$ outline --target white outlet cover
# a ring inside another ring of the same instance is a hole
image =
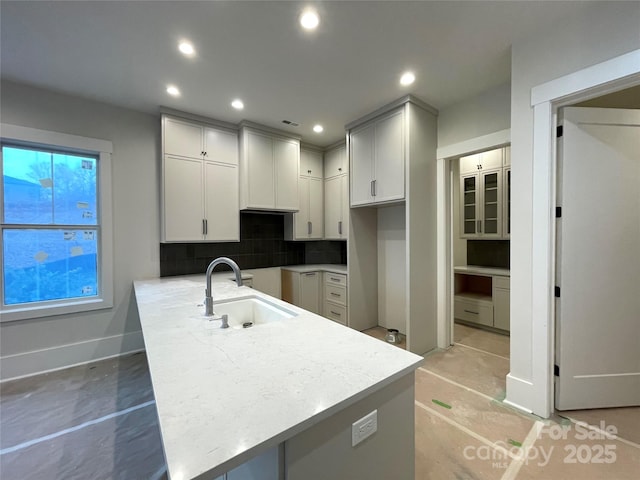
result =
[[[375,410],[358,420],[352,424],[352,446],[354,447],[376,432],[377,430],[377,410]]]

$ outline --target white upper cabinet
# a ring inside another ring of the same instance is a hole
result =
[[[327,179],[339,175],[348,174],[348,165],[346,151],[346,146],[343,145],[327,151],[324,156],[324,178]]]
[[[275,203],[274,207],[278,210],[295,211],[299,210],[299,201],[298,188],[299,172],[300,150],[299,141],[295,140],[285,140],[274,138],[273,145],[275,168],[274,172],[275,184]]]
[[[241,209],[250,209],[278,211],[295,211],[299,210],[298,185],[300,154],[299,140],[291,138],[279,137],[263,132],[244,127],[241,129],[240,186]]]
[[[300,155],[299,200],[299,212],[285,216],[285,240],[321,240],[324,235],[324,193],[322,173],[323,165],[322,152],[305,148],[301,148]]]
[[[324,184],[324,213],[325,227],[324,238],[328,240],[344,240],[348,238],[349,215],[349,187],[348,176],[346,174],[325,179]]]
[[[324,171],[325,175],[324,184],[324,238],[328,240],[346,240],[348,237],[349,215],[349,173],[346,149],[345,143],[332,147],[324,153]]]
[[[476,239],[495,239],[508,238],[510,227],[510,167],[503,167],[505,156],[510,154],[506,148],[500,148],[460,158],[460,237]]]
[[[394,202],[404,200],[405,196],[405,111],[403,107],[375,119],[360,127],[351,130],[350,135],[351,181],[351,205],[355,206]]]
[[[163,170],[163,240],[176,242],[202,240],[204,236],[203,195],[202,176],[202,161],[175,157],[165,154]]]
[[[373,163],[374,151],[375,125],[371,124],[353,131],[350,135],[350,150],[351,204],[352,206],[369,204],[374,202],[373,190],[374,162]]]
[[[238,138],[236,133],[214,128],[208,126],[168,117],[163,117],[163,136],[164,154],[183,157],[204,159],[222,163],[238,164]]]
[[[323,179],[323,156],[321,152],[301,148],[300,153],[300,176],[310,176],[308,177]]]
[[[467,156],[460,158],[460,173],[471,173],[486,170],[501,168],[503,165],[504,149],[501,148],[496,149]]]
[[[238,133],[202,124],[163,116],[162,199],[161,242],[206,242],[239,241]]]

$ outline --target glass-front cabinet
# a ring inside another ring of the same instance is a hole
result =
[[[474,235],[478,232],[476,231],[478,212],[477,214],[478,206],[478,175],[476,174],[461,177],[461,189],[462,221],[461,230],[463,236]]]
[[[510,186],[511,180],[510,153],[506,147],[460,158],[460,237],[478,239],[498,239],[509,238],[510,232]],[[509,154],[509,166],[503,167],[503,161]]]

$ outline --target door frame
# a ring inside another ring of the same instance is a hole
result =
[[[532,351],[537,352],[532,357],[532,396],[529,408],[540,416],[549,417],[554,410],[554,381],[553,370],[555,350],[555,308],[554,303],[555,253],[556,154],[556,128],[559,108],[597,97],[640,84],[640,49],[628,53],[539,85],[531,89],[531,105],[533,109],[533,150],[532,231],[536,232],[532,239],[532,318],[539,319],[531,324]]]
[[[451,161],[461,157],[496,148],[502,147],[511,143],[511,129],[507,129],[447,146],[437,149],[437,250],[437,278],[446,280],[437,282],[437,347],[444,349],[454,344],[454,330],[453,305],[454,301],[453,223],[454,216],[453,207],[453,182],[459,180],[452,177]]]

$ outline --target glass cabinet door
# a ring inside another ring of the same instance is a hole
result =
[[[462,203],[462,231],[464,236],[473,235],[477,233],[476,227],[477,223],[477,207],[479,198],[478,191],[478,178],[477,173],[473,175],[465,176],[461,177]]]
[[[479,233],[489,236],[502,236],[501,225],[501,200],[500,177],[501,171],[494,171],[489,173],[482,173],[483,196],[482,207],[483,217],[484,221]]]

